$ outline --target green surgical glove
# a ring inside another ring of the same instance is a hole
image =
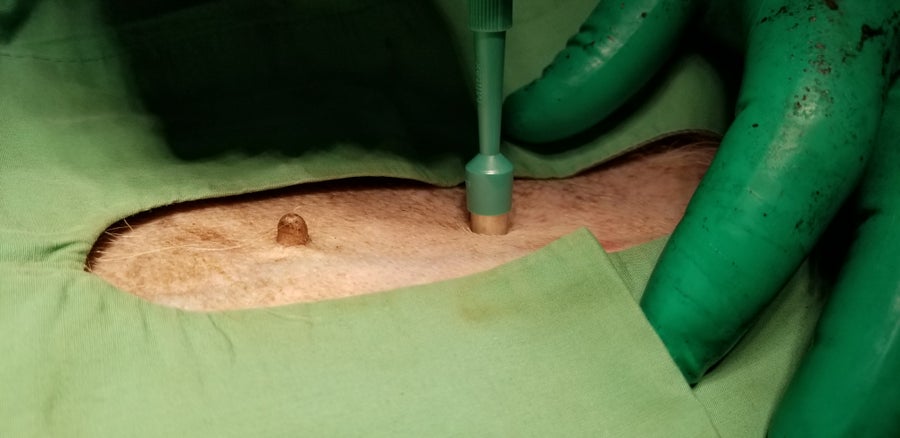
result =
[[[900,2],[817,0],[744,1],[736,3],[677,0],[647,0],[631,2],[601,2],[542,77],[508,97],[504,110],[506,135],[524,142],[547,142],[570,137],[600,122],[640,89],[666,60],[691,19],[705,19],[706,27],[728,29],[716,35],[745,48],[745,67],[735,120],[726,134],[718,154],[659,261],[640,305],[688,380],[693,384],[729,351],[811,251],[843,205],[857,217],[854,240],[818,329],[814,345],[806,356],[771,423],[770,436],[900,436],[900,336],[900,128],[900,86],[896,80],[900,53]]]

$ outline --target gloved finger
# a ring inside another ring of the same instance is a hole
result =
[[[845,2],[839,8],[833,1],[766,1],[748,18],[749,31],[746,69],[738,104],[738,115],[723,140],[719,152],[664,251],[650,279],[641,304],[649,319],[689,382],[695,382],[736,343],[755,317],[792,275],[857,182],[874,141],[887,84],[883,61],[890,48],[886,35],[867,37],[866,29],[885,25],[886,2]]]
[[[861,222],[844,266],[817,329],[814,344],[803,360],[776,412],[770,427],[770,437],[813,436],[842,436],[893,437],[900,436],[900,386],[896,383],[900,370],[900,234],[897,230],[900,223],[900,123],[900,80],[892,88],[879,133],[879,140],[861,185],[859,202],[856,208]]]
[[[509,96],[504,106],[504,129],[511,138],[528,142],[546,142],[562,139],[587,129],[600,121],[623,103],[651,78],[672,52],[678,41],[678,37],[699,2],[695,0],[642,0],[630,2],[601,1],[567,45],[544,71],[541,77]]]

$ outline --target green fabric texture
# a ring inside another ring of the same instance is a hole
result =
[[[448,282],[337,301],[233,312],[191,313],[153,305],[116,289],[82,269],[90,246],[107,225],[140,211],[187,200],[247,192],[307,182],[364,175],[410,178],[445,186],[461,183],[464,164],[476,151],[470,77],[471,54],[463,1],[166,1],[141,2],[25,0],[2,3],[0,10],[0,344],[0,436],[443,436],[761,436],[773,405],[804,346],[818,308],[817,287],[804,267],[773,310],[727,360],[692,392],[634,303],[661,248],[659,242],[609,256],[586,231],[572,234],[530,256],[490,272]],[[679,56],[644,95],[587,139],[547,152],[520,145],[503,145],[521,177],[564,177],[660,136],[684,129],[723,131],[729,112],[722,79],[706,59],[688,51]],[[557,1],[519,0],[510,37],[507,86],[510,91],[536,75],[594,3],[586,0]]]
[[[410,435],[546,436],[551,435],[716,436],[709,421],[647,324],[640,324],[640,311],[606,261],[602,249],[584,232],[568,237],[527,258],[492,272],[429,286],[364,297],[280,308],[215,314],[190,314],[147,304],[113,289],[89,274],[74,275],[49,268],[4,284],[2,306],[7,353],[16,360],[3,369],[4,425],[13,437],[32,430],[48,436],[183,436],[192,432],[207,436],[281,436],[298,432],[323,436]]]
[[[782,391],[788,383],[809,343],[825,300],[824,294],[830,286],[821,280],[813,265],[808,263],[803,265],[733,351],[693,389],[695,395],[708,411],[712,422],[723,437],[764,436],[767,425]],[[610,260],[635,300],[639,301],[654,265],[665,244],[665,238],[626,251],[610,254]]]

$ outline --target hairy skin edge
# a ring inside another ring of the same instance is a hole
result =
[[[680,219],[686,205],[709,164],[717,146],[717,139],[669,139],[664,144],[657,144],[571,178],[559,180],[518,180],[515,186],[511,231],[505,236],[480,236],[468,230],[463,187],[437,188],[408,181],[367,178],[303,185],[271,192],[178,205],[139,215],[112,226],[96,244],[88,259],[86,269],[122,289],[158,304],[203,311],[272,306],[344,297],[449,279],[487,270],[523,256],[579,228],[588,227],[608,251],[618,251],[669,234]],[[282,246],[274,238],[278,219],[287,213],[301,214],[308,225],[309,243],[299,246]]]

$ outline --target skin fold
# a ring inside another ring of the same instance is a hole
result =
[[[896,131],[898,99],[887,91],[896,82],[900,4],[889,1],[768,1],[731,4],[661,0],[632,3],[602,2],[541,77],[509,97],[503,110],[509,138],[536,143],[563,139],[590,128],[628,100],[664,60],[673,42],[691,18],[700,19],[701,10],[711,27],[721,29],[724,42],[744,48],[745,66],[734,120],[711,167],[691,201],[651,277],[640,305],[689,382],[695,383],[731,349],[819,241],[829,224],[860,183],[861,203],[870,214],[857,229],[857,239],[840,274],[831,306],[821,320],[818,336],[772,422],[770,436],[840,436],[865,432],[866,436],[897,436],[900,432],[900,394],[889,378],[900,373],[897,333],[900,329],[900,270],[896,266],[897,156]]]

